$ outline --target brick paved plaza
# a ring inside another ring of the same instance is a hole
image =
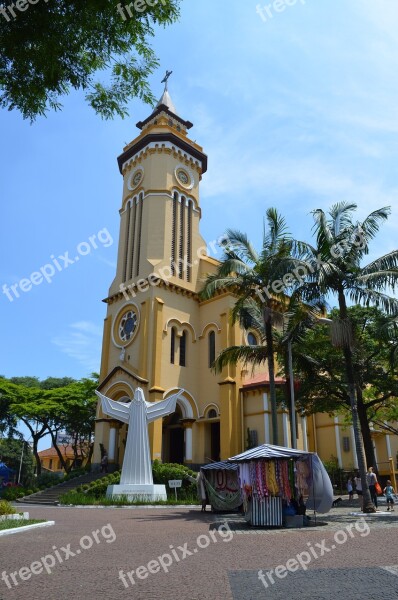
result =
[[[229,515],[225,527],[224,518],[209,512],[201,514],[199,508],[147,509],[88,509],[29,506],[31,517],[55,520],[55,526],[0,538],[1,573],[7,572],[9,586],[2,578],[0,585],[0,600],[62,600],[94,598],[113,600],[131,599],[166,600],[177,598],[184,600],[247,600],[257,598],[283,599],[292,598],[398,598],[397,554],[398,513],[370,517],[366,520],[348,515],[354,508],[340,507],[320,519],[317,527],[291,530],[250,530],[238,516]],[[304,567],[292,572],[280,570],[281,577],[265,577],[268,588],[258,579],[258,570],[265,572],[296,559],[299,554]],[[40,566],[41,557],[45,557],[50,575]],[[13,583],[11,572],[17,584]]]

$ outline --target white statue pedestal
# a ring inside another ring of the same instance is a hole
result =
[[[141,388],[137,388],[132,401],[128,403],[111,400],[96,390],[97,395],[101,399],[102,411],[107,415],[129,425],[121,475],[120,484],[108,486],[106,494],[107,498],[116,498],[125,497],[129,500],[141,500],[146,501],[167,500],[167,495],[165,485],[154,485],[153,480],[152,467],[147,424],[175,412],[177,399],[183,394],[184,389],[164,400],[156,402],[146,402]]]
[[[111,485],[107,487],[106,498],[113,498],[117,499],[123,497],[130,501],[138,500],[147,501],[167,500],[166,485],[152,484],[119,484],[117,485]]]

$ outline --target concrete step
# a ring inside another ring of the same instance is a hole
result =
[[[90,473],[81,476],[45,489],[25,497],[18,499],[17,502],[27,504],[37,504],[54,505],[58,504],[60,496],[65,493],[72,490],[81,485],[92,482],[105,476],[103,473]]]

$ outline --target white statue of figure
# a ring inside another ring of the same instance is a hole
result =
[[[107,415],[129,425],[121,476],[120,485],[108,486],[107,496],[118,496],[122,495],[134,497],[161,498],[167,498],[164,485],[153,485],[152,468],[148,434],[148,423],[175,412],[177,399],[182,396],[184,389],[166,399],[155,403],[146,402],[141,388],[137,388],[132,401],[127,403],[111,400],[96,390],[97,396],[101,399],[102,411]]]

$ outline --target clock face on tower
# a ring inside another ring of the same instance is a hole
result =
[[[188,190],[192,189],[194,184],[194,177],[191,171],[182,165],[178,165],[174,171],[174,175],[179,185]]]
[[[131,174],[128,179],[127,186],[130,191],[131,191],[138,187],[139,185],[142,181],[144,176],[144,172],[142,167],[137,168],[139,169],[134,170]]]

